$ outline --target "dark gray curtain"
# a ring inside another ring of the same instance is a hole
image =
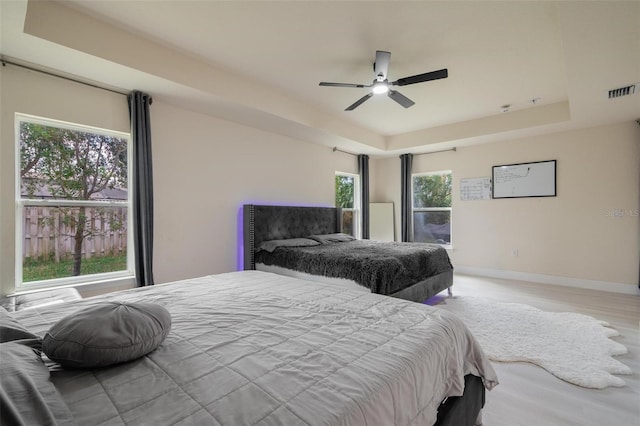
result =
[[[128,100],[131,123],[131,131],[133,147],[133,168],[134,172],[133,189],[133,206],[135,273],[138,286],[154,285],[153,272],[153,234],[154,226],[153,203],[152,158],[150,120],[149,106],[152,101],[150,95],[137,91],[128,94]]]
[[[412,162],[413,154],[404,154],[400,156],[401,162],[401,236],[403,242],[409,242],[413,239],[411,223],[412,225],[411,184]]]
[[[370,237],[369,203],[369,159],[368,155],[360,154],[358,157],[359,170],[361,187],[361,215],[362,219],[361,236],[362,239],[369,239]]]

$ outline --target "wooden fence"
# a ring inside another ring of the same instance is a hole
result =
[[[73,256],[75,242],[74,237],[76,230],[73,221],[69,217],[78,217],[79,207],[54,207],[26,206],[23,210],[23,259],[47,259],[59,261]],[[85,207],[85,234],[90,234],[84,238],[82,245],[82,257],[87,258],[108,255],[118,255],[126,253],[127,241],[127,209],[123,207]]]

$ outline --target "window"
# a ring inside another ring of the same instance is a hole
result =
[[[359,175],[339,172],[336,172],[335,179],[335,198],[336,196],[335,205],[342,208],[342,229],[344,233],[352,235],[359,239],[360,233],[360,227],[358,226],[360,221],[360,210],[358,207],[360,204],[360,194]]]
[[[452,178],[450,170],[440,172],[416,174],[412,175],[413,211],[413,231],[414,241],[451,245],[451,196]]]
[[[18,165],[17,169],[16,262],[17,287],[47,287],[108,279],[132,275],[133,263],[129,219],[131,196],[128,190],[128,180],[131,175],[129,134],[55,121],[21,114],[16,114]]]

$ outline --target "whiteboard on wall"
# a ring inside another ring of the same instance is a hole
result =
[[[466,178],[460,180],[460,195],[462,201],[487,200],[491,198],[491,177],[482,177],[480,178]]]
[[[492,177],[493,198],[545,197],[551,197],[556,196],[556,160],[543,161],[527,163],[493,166]]]

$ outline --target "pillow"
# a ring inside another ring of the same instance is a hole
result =
[[[75,424],[71,413],[58,391],[50,380],[49,370],[42,360],[39,351],[27,345],[28,341],[16,342],[10,342],[0,343],[0,378],[0,405],[2,413],[2,424],[29,425],[71,425]]]
[[[350,235],[342,233],[335,233],[331,234],[326,234],[312,235],[307,238],[317,241],[322,244],[337,242],[344,242],[353,241],[357,239]]]
[[[16,319],[8,312],[4,308],[0,306],[0,343],[16,340],[25,339],[36,339],[38,336],[30,332]]]
[[[307,238],[294,238],[290,239],[276,240],[265,241],[259,246],[258,251],[263,250],[268,252],[272,252],[279,247],[302,247],[319,245],[320,243],[311,239]]]
[[[96,305],[76,312],[62,319],[52,326],[44,336],[42,350],[52,360],[67,368],[97,368],[130,361],[141,357],[155,350],[164,340],[171,328],[171,318],[169,312],[163,307],[157,304],[143,303],[102,302]]]

